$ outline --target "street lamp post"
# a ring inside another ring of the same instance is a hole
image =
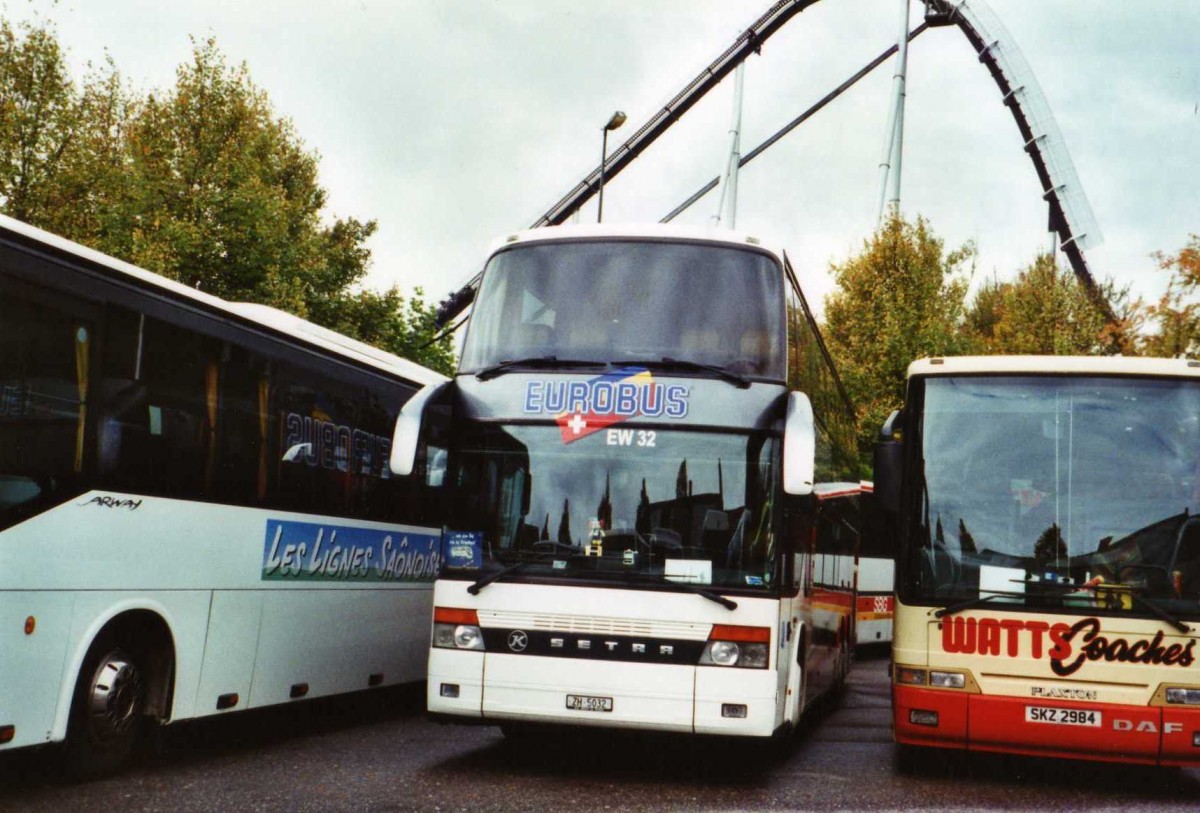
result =
[[[602,148],[598,189],[598,209],[597,222],[602,222],[603,200],[603,192],[607,147],[607,133],[618,128],[626,121],[626,113],[616,110],[602,129]]]

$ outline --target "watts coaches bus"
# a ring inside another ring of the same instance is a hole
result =
[[[424,678],[432,581],[437,569],[441,522],[424,479],[394,477],[387,464],[398,406],[422,387],[445,379],[420,367],[267,307],[227,303],[6,218],[0,218],[0,693],[0,750],[65,741],[69,766],[79,774],[98,774],[120,765],[145,721],[169,722]]]
[[[1195,361],[1134,358],[966,357],[926,359],[910,366],[905,407],[886,424],[877,452],[875,486],[880,503],[899,513],[894,651],[894,737],[907,748],[925,746],[1167,765],[1200,765],[1200,667],[1196,633],[1200,628],[1200,367]]]
[[[430,460],[445,460],[444,480],[456,510],[448,518],[446,568],[436,584],[428,709],[445,720],[497,724],[510,733],[526,724],[564,724],[765,737],[791,729],[814,698],[838,685],[847,670],[852,646],[853,578],[836,566],[852,561],[856,539],[826,513],[840,510],[840,499],[818,500],[813,481],[857,480],[850,457],[854,417],[783,255],[733,232],[657,226],[559,226],[516,234],[499,244],[485,267],[456,380],[415,397],[403,411],[392,463],[405,472],[414,439],[428,436]],[[827,553],[828,579],[814,580],[818,551]]]

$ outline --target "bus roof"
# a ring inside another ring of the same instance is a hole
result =
[[[244,323],[248,322],[284,335],[299,343],[307,344],[423,385],[445,381],[446,377],[411,361],[345,336],[296,316],[266,305],[229,302],[6,216],[0,214],[0,238],[7,232],[94,266],[98,266],[140,287],[154,288]]]
[[[915,361],[908,367],[907,376],[1051,374],[1068,375],[1106,375],[1200,377],[1200,361],[1185,359],[1146,358],[1118,356],[1045,356],[1023,355],[997,356],[932,357]]]
[[[602,224],[572,224],[539,228],[513,232],[494,242],[487,255],[490,256],[500,250],[514,245],[554,241],[607,238],[611,239],[618,238],[673,240],[713,242],[741,248],[749,247],[770,253],[782,262],[783,251],[765,245],[756,237],[731,229],[656,223],[608,223]]]

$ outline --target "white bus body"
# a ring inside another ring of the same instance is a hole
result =
[[[430,494],[415,482],[393,477],[386,465],[395,413],[408,396],[445,378],[397,357],[270,308],[224,302],[9,219],[0,217],[0,651],[0,751],[66,741],[70,766],[82,775],[108,772],[122,764],[145,717],[164,723],[422,679],[425,671],[433,577],[439,564],[441,534]]]
[[[449,474],[456,509],[447,519],[447,568],[437,582],[427,703],[439,720],[503,725],[557,724],[762,737],[793,729],[812,699],[839,687],[852,655],[855,532],[842,517],[842,490],[824,484],[846,479],[853,462],[843,454],[854,419],[784,256],[734,232],[655,226],[550,227],[511,236],[499,245],[483,273],[457,378],[426,406],[426,425],[447,421]],[[805,392],[830,411],[815,416]],[[788,365],[802,347],[807,363]]]

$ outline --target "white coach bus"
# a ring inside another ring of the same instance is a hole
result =
[[[605,225],[546,228],[512,235],[499,244],[485,268],[455,380],[406,404],[392,458],[398,471],[408,470],[406,437],[418,438],[417,427],[446,429],[444,476],[456,510],[447,516],[446,566],[436,584],[427,700],[430,711],[444,721],[499,725],[508,734],[547,724],[767,738],[791,732],[813,700],[840,687],[853,653],[855,532],[843,515],[858,492],[853,457],[853,413],[788,262],[756,239],[724,230]]]
[[[424,679],[433,581],[440,561],[440,527],[433,490],[422,477],[396,478],[387,466],[393,426],[400,406],[421,387],[444,379],[424,368],[268,307],[228,303],[0,216],[0,683],[0,751],[64,741],[68,767],[85,776],[109,772],[122,764],[144,726]]]

